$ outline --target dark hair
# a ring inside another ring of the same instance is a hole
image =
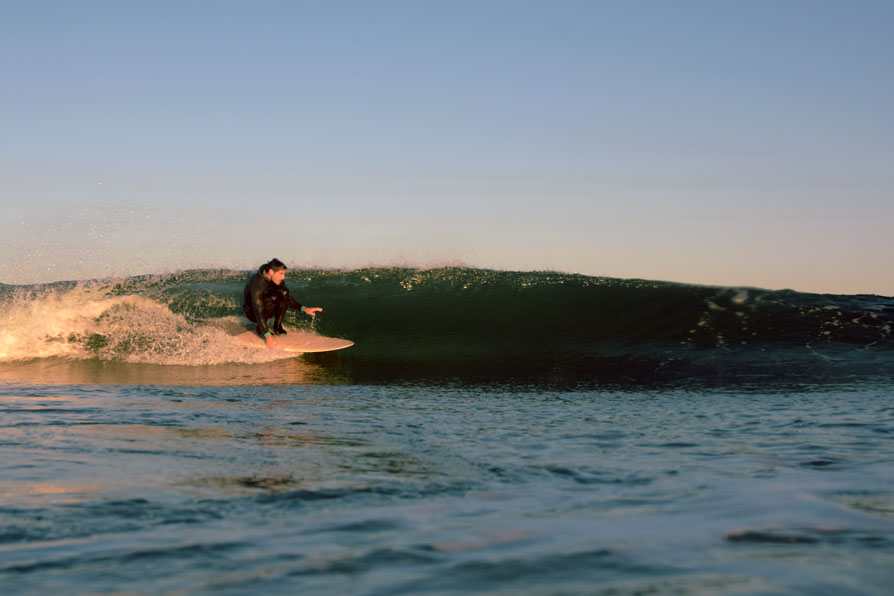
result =
[[[261,266],[260,270],[263,274],[271,270],[276,271],[280,270],[287,269],[287,267],[283,262],[276,258],[275,258]]]

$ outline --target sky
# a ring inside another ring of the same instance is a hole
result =
[[[0,1],[0,283],[19,284],[169,272],[194,268],[252,269],[276,256],[294,268],[462,265],[513,270],[552,270],[589,275],[820,292],[894,294],[894,3],[887,0],[570,0],[94,1]]]

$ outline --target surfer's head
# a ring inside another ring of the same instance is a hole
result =
[[[261,266],[260,271],[263,276],[277,285],[280,285],[284,279],[287,267],[283,262],[275,258]]]

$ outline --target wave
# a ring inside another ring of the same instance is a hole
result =
[[[869,295],[828,295],[605,278],[552,272],[518,272],[450,267],[431,269],[387,268],[289,271],[286,281],[293,295],[305,304],[325,307],[315,321],[291,311],[286,324],[356,341],[356,346],[323,363],[362,380],[435,375],[457,378],[660,378],[699,375],[801,376],[811,378],[892,374],[894,358],[894,298]],[[249,325],[240,314],[242,289],[250,271],[204,270],[172,274],[23,286],[0,285],[0,362],[47,358],[90,359],[136,363],[191,365],[266,362],[278,356],[239,345],[232,336]]]

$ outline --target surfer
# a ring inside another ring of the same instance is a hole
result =
[[[275,258],[260,267],[252,276],[245,287],[243,301],[243,312],[248,319],[257,324],[256,329],[257,334],[264,339],[268,348],[272,348],[276,346],[274,335],[286,334],[286,330],[282,327],[282,322],[286,313],[289,308],[303,312],[313,317],[323,309],[319,307],[307,307],[303,306],[291,296],[284,282],[287,266],[282,262]],[[267,320],[271,317],[275,318],[272,330],[267,327]]]

